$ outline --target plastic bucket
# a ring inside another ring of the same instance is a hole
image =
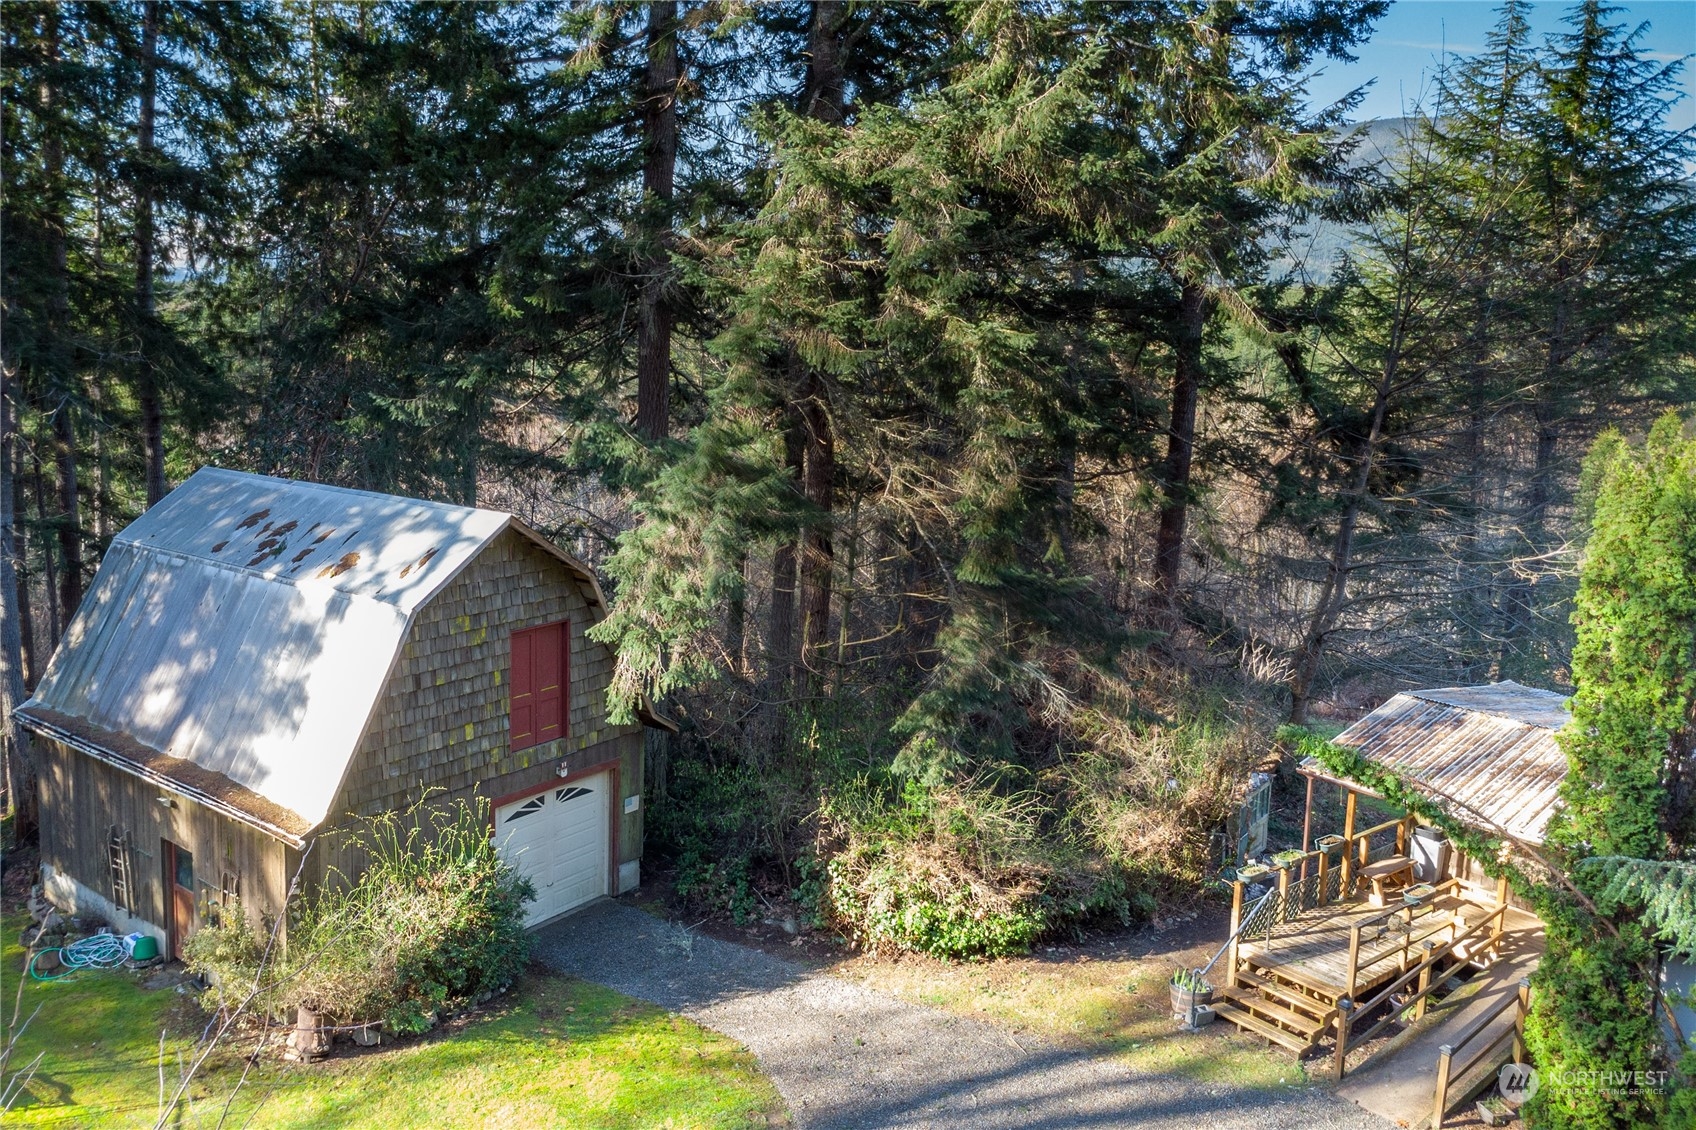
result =
[[[131,959],[137,962],[152,960],[159,956],[159,947],[156,939],[150,935],[137,933],[130,935],[125,939]]]

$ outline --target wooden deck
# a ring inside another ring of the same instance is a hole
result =
[[[1487,917],[1491,910],[1459,896],[1448,896],[1413,910],[1412,917],[1400,915],[1384,919],[1385,910],[1357,901],[1318,907],[1274,928],[1270,937],[1243,938],[1239,956],[1249,970],[1297,985],[1331,1004],[1343,998],[1364,995],[1421,961],[1423,941],[1441,944]],[[1348,972],[1352,927],[1375,919],[1379,920],[1362,933],[1355,984],[1349,985]]]
[[[1303,1056],[1329,1039],[1340,1077],[1348,1053],[1388,1025],[1424,1016],[1430,996],[1456,965],[1487,966],[1532,944],[1540,950],[1542,925],[1532,914],[1496,904],[1492,893],[1448,881],[1432,901],[1415,907],[1377,907],[1360,898],[1313,908],[1263,934],[1241,937],[1232,973],[1219,985],[1214,1007],[1221,1018]]]

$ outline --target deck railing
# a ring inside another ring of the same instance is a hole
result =
[[[1244,919],[1245,880],[1235,879],[1232,883],[1232,909],[1230,923],[1228,968],[1225,975],[1226,987],[1236,988],[1240,937],[1270,936],[1272,930],[1311,909],[1350,899],[1355,892],[1355,875],[1372,861],[1371,838],[1395,828],[1398,853],[1405,851],[1408,818],[1396,818],[1343,838],[1340,852],[1315,849],[1277,869],[1275,895],[1250,908],[1249,920]]]
[[[1492,952],[1500,945],[1508,908],[1504,903],[1462,930],[1454,920],[1437,926],[1420,937],[1420,960],[1412,963],[1412,907],[1399,908],[1352,925],[1348,971],[1349,996],[1339,1001],[1334,1069],[1337,1080],[1345,1075],[1347,1054],[1369,1040],[1412,1008],[1416,1018],[1424,1015],[1426,1000],[1440,985],[1433,976],[1442,962],[1454,956],[1462,944],[1490,927],[1488,947]],[[1368,955],[1366,963],[1359,963],[1362,929],[1408,912],[1403,939],[1393,945]],[[1396,952],[1399,947],[1402,953],[1399,975],[1378,989],[1376,995],[1362,1002],[1356,999],[1358,971]],[[1358,1032],[1354,1030],[1355,1016],[1366,1017],[1417,982],[1415,993],[1398,1001],[1377,1022]],[[1448,941],[1438,944],[1430,940],[1447,929],[1452,933]],[[1443,886],[1458,885],[1458,880],[1448,880]]]
[[[1436,1077],[1433,1109],[1430,1121],[1431,1130],[1441,1130],[1449,1103],[1449,1089],[1452,1082],[1463,1077],[1511,1037],[1513,1062],[1523,1062],[1525,1058],[1524,1030],[1529,1004],[1530,987],[1528,979],[1520,979],[1517,994],[1504,1000],[1502,1005],[1478,1017],[1452,1041],[1440,1047]],[[1467,1046],[1475,1041],[1500,1017],[1511,1009],[1516,1011],[1514,1025],[1494,1038],[1467,1051]]]

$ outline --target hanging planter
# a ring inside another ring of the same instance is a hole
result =
[[[1274,854],[1272,858],[1274,866],[1281,870],[1288,869],[1294,866],[1304,858],[1306,853],[1295,849],[1287,849]]]
[[[1237,879],[1244,882],[1249,882],[1267,875],[1271,869],[1262,864],[1250,863],[1237,868]]]
[[[1317,849],[1333,859],[1340,859],[1346,841],[1343,836],[1332,834],[1321,836],[1317,841]]]

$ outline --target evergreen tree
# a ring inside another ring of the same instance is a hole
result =
[[[1450,73],[1430,136],[1449,173],[1450,225],[1475,246],[1482,271],[1469,267],[1473,334],[1456,345],[1471,369],[1466,441],[1476,453],[1486,447],[1485,419],[1502,419],[1528,435],[1529,464],[1506,467],[1493,504],[1478,498],[1474,534],[1489,521],[1480,510],[1498,509],[1499,543],[1483,551],[1493,563],[1487,591],[1497,674],[1539,678],[1562,666],[1567,643],[1557,625],[1571,588],[1559,582],[1560,556],[1555,514],[1566,505],[1575,454],[1626,405],[1646,422],[1659,407],[1688,399],[1692,341],[1687,296],[1696,281],[1696,196],[1685,173],[1696,152],[1691,135],[1668,129],[1666,117],[1681,65],[1647,59],[1639,46],[1644,29],[1617,22],[1617,10],[1598,0],[1586,0],[1569,14],[1568,27],[1534,53],[1520,7],[1505,7],[1488,54]],[[1489,474],[1474,457],[1467,473],[1481,491]]]
[[[1559,736],[1571,767],[1549,835],[1585,899],[1547,895],[1548,950],[1537,973],[1527,1039],[1533,1059],[1544,1073],[1647,1071],[1668,1066],[1656,1016],[1658,959],[1654,934],[1629,905],[1608,907],[1608,872],[1581,865],[1590,856],[1640,860],[1686,859],[1694,846],[1696,718],[1696,444],[1682,437],[1678,416],[1669,413],[1654,426],[1645,445],[1634,449],[1612,432],[1598,442],[1586,472],[1595,495],[1574,620],[1578,631],[1572,723]],[[1574,1085],[1542,1087],[1528,1112],[1539,1124],[1557,1127],[1646,1126],[1659,1124],[1667,1096],[1656,1090]]]
[[[481,468],[516,458],[507,445],[521,405],[556,388],[556,360],[596,299],[592,285],[578,289],[572,272],[576,238],[604,226],[595,209],[608,189],[579,168],[592,143],[577,130],[574,77],[559,65],[558,25],[550,6],[444,5],[303,9],[295,31],[304,44],[276,157],[276,190],[259,222],[263,252],[238,285],[258,317],[229,331],[244,336],[258,380],[248,458],[267,471],[474,502]]]

